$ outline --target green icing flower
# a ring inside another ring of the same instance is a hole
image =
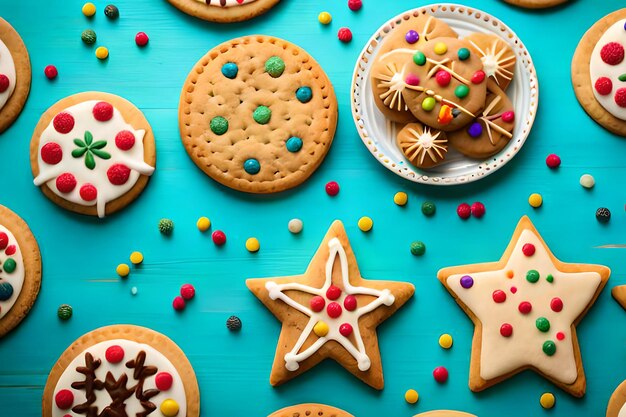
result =
[[[74,144],[78,147],[71,152],[73,158],[79,158],[84,156],[86,167],[92,171],[96,165],[94,155],[102,159],[107,160],[112,157],[109,153],[102,150],[107,144],[106,140],[93,141],[93,136],[89,131],[85,131],[84,136],[84,141],[78,138],[74,139]]]

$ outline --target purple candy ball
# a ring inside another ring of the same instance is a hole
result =
[[[474,283],[474,281],[472,277],[468,275],[464,275],[466,276],[461,277],[460,282],[461,286],[466,289],[468,289],[472,287]]]
[[[416,43],[419,39],[419,33],[414,30],[410,30],[406,33],[405,37],[406,41],[410,44],[412,44]]]
[[[468,134],[473,138],[477,138],[482,134],[483,130],[483,128],[481,124],[477,122],[473,122],[468,129]]]

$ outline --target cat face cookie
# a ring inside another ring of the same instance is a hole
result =
[[[262,14],[266,12],[281,0],[167,0],[173,5],[183,12],[190,15],[209,21],[224,23],[237,22],[247,20]]]
[[[24,106],[30,90],[31,80],[31,66],[28,52],[20,36],[8,22],[0,17],[0,133],[7,129],[16,119]]]

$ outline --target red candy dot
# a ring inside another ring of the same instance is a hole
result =
[[[347,43],[351,41],[352,39],[352,33],[349,28],[345,27],[343,27],[339,29],[338,34],[338,39],[342,42]]]
[[[10,245],[6,248],[5,253],[7,255],[13,255],[16,253],[17,249],[16,245]]]
[[[104,122],[111,119],[113,115],[113,106],[106,102],[99,102],[95,104],[92,112],[94,117],[98,121]]]
[[[524,301],[519,304],[518,308],[521,314],[528,314],[531,312],[532,308],[532,306],[530,302]]]
[[[447,380],[449,375],[447,370],[444,366],[440,366],[436,368],[435,368],[433,372],[433,376],[437,383],[445,383]]]
[[[535,252],[536,249],[534,245],[530,243],[527,243],[523,245],[522,250],[523,254],[528,257],[532,256]]]
[[[515,117],[515,113],[512,111],[507,111],[503,113],[502,113],[501,117],[504,122],[506,123],[510,123],[514,121]]]
[[[76,179],[73,174],[69,173],[63,173],[57,177],[56,182],[56,186],[59,192],[64,193],[68,193],[74,190],[77,184]]]
[[[114,185],[121,185],[125,184],[128,180],[130,175],[131,170],[127,166],[123,164],[113,164],[107,171],[107,176],[110,182]]]
[[[451,80],[451,76],[450,73],[444,70],[440,70],[436,73],[435,77],[438,84],[442,87],[448,86]]]
[[[53,126],[57,132],[64,134],[68,133],[73,129],[75,122],[73,116],[65,112],[61,112],[54,117],[53,122]]]
[[[138,32],[135,37],[135,41],[137,46],[143,47],[144,46],[148,44],[149,39],[148,35],[144,32]]]
[[[550,305],[551,309],[555,312],[561,312],[563,308],[563,302],[560,298],[556,297],[551,300]]]
[[[41,156],[43,161],[48,164],[53,165],[58,164],[62,160],[63,154],[62,150],[59,144],[53,142],[49,142],[44,145],[41,150]]]
[[[335,300],[339,298],[341,294],[341,289],[336,286],[332,285],[327,289],[326,294],[327,298],[331,300]]]
[[[482,70],[478,70],[473,74],[471,78],[471,82],[474,84],[479,84],[484,81],[485,77],[485,72]]]
[[[474,202],[471,207],[470,209],[473,216],[477,218],[482,218],[484,215],[486,211],[484,204],[480,202]]]
[[[607,77],[601,77],[596,80],[596,81],[594,85],[595,88],[598,93],[599,94],[604,96],[610,94],[612,90],[613,85],[611,79]]]
[[[1,93],[5,92],[8,88],[10,83],[9,78],[4,74],[0,74],[0,93]]]
[[[513,329],[512,325],[507,323],[505,323],[501,325],[500,330],[500,334],[504,337],[509,337],[512,335]]]
[[[97,191],[96,187],[91,184],[86,184],[82,186],[81,187],[79,192],[81,198],[86,201],[92,201],[96,199],[97,197]]]
[[[348,0],[348,7],[353,11],[357,11],[361,9],[362,5],[362,0]]]
[[[327,183],[325,187],[326,193],[330,196],[336,196],[339,192],[340,188],[338,183],[334,181],[332,181]]]
[[[355,296],[353,295],[348,295],[344,300],[344,307],[349,311],[353,311],[356,309],[357,305],[357,300]]]
[[[0,250],[4,250],[7,246],[9,241],[8,235],[6,233],[2,232],[0,232]]]
[[[342,311],[342,308],[340,304],[336,302],[332,302],[330,303],[329,303],[326,309],[328,316],[332,318],[337,318],[341,315]]]
[[[45,76],[49,79],[53,79],[57,77],[58,76],[58,72],[57,68],[53,65],[49,65],[45,67],[44,72]]]
[[[515,294],[517,292],[517,288],[514,286],[512,286],[510,290],[512,294]]]
[[[195,295],[195,289],[193,285],[189,284],[183,284],[180,289],[180,293],[183,298],[183,299],[188,300],[192,299]]]
[[[561,163],[561,160],[559,156],[555,154],[549,154],[546,159],[546,163],[549,168],[554,169],[559,167]]]
[[[416,86],[419,85],[420,81],[419,77],[417,75],[413,74],[408,74],[405,79],[405,83],[412,86]]]
[[[565,334],[562,332],[557,332],[556,336],[557,340],[561,341],[565,339]]]
[[[466,203],[461,203],[457,208],[457,214],[460,218],[465,219],[469,218],[471,214],[471,207]]]
[[[225,233],[220,230],[217,230],[213,232],[212,237],[213,243],[219,246],[225,245],[226,241],[226,237]]]
[[[311,309],[315,312],[319,312],[322,311],[325,306],[325,301],[323,297],[319,296],[314,296],[310,301],[310,305]]]
[[[626,88],[621,88],[616,91],[614,98],[615,103],[619,106],[623,108],[626,107]]]
[[[618,65],[623,61],[625,52],[624,51],[624,47],[620,44],[616,42],[610,42],[603,46],[600,52],[601,58],[606,64],[613,65]]]
[[[344,337],[348,337],[352,334],[353,330],[353,328],[350,324],[346,323],[344,323],[340,326],[339,330],[340,334],[344,336]]]
[[[156,374],[155,379],[155,384],[158,390],[163,391],[169,390],[171,387],[173,383],[173,378],[171,374],[167,372],[160,372]]]
[[[173,308],[177,311],[180,311],[184,309],[186,304],[184,299],[180,296],[176,296],[173,301],[172,304]]]
[[[74,396],[72,392],[67,389],[63,389],[58,392],[55,396],[55,402],[58,408],[64,410],[69,409],[72,405],[74,400]]]
[[[497,290],[493,292],[492,297],[495,303],[502,303],[506,301],[506,294],[504,291],[500,290]]]
[[[122,347],[118,345],[114,345],[107,348],[105,353],[105,357],[107,361],[114,364],[122,361],[125,353]]]
[[[115,138],[115,143],[118,148],[122,150],[126,151],[130,149],[134,146],[135,142],[135,137],[133,133],[127,130],[123,130],[118,133]]]

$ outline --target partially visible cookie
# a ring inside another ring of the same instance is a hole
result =
[[[421,169],[429,168],[438,165],[445,159],[448,149],[446,132],[433,129],[418,122],[405,125],[397,136],[397,144],[410,163]]]
[[[381,57],[385,54],[393,50],[400,49],[407,49],[414,50],[419,48],[427,41],[437,38],[443,37],[456,38],[458,35],[450,26],[443,21],[427,13],[426,9],[421,9],[408,16],[405,14],[399,22],[394,22],[390,28],[390,32],[384,39],[377,54],[377,58]]]
[[[474,32],[463,38],[466,41],[471,45],[472,50],[479,55],[483,64],[483,70],[489,79],[493,79],[501,90],[505,91],[512,80],[514,76],[515,70],[516,56],[510,44],[496,34],[492,34]]]
[[[8,22],[0,17],[0,133],[7,129],[17,118],[24,106],[30,90],[31,80],[31,66],[28,52],[20,36]]]
[[[409,64],[412,58],[411,55],[401,51],[392,51],[388,53],[378,57],[372,67],[370,74],[370,79],[374,102],[378,108],[386,118],[393,122],[402,123],[408,123],[416,120],[415,116],[411,113],[403,97],[402,92],[406,87]],[[411,82],[411,78],[407,80]]]
[[[615,300],[625,309],[626,309],[626,285],[622,285],[614,287],[613,287],[612,291],[612,295]]]
[[[222,23],[237,22],[247,20],[266,12],[281,0],[167,0],[173,5],[185,13],[205,20]]]
[[[617,387],[611,396],[608,404],[606,413],[606,417],[623,417],[626,413],[626,380]]]
[[[169,338],[155,331],[142,327],[130,325],[114,325],[100,328],[83,335],[69,346],[51,369],[44,390],[42,404],[42,417],[121,416],[146,416],[157,410],[156,415],[170,417],[198,417],[200,413],[199,389],[194,370],[182,350]]]
[[[448,410],[434,410],[436,411],[431,411],[419,414],[413,417],[476,417],[476,416],[463,412]]]
[[[269,415],[268,417],[355,417],[350,414],[337,408],[326,405],[309,403],[310,404],[301,404],[281,409]]]
[[[38,245],[27,224],[17,215],[6,207],[0,205],[0,338],[19,324],[25,317],[34,303],[40,290],[42,270],[41,257]]]
[[[330,81],[322,69],[312,57],[302,49],[284,40],[266,36],[256,35],[231,40],[211,49],[194,67],[184,84],[179,107],[179,123],[182,141],[190,157],[206,174],[222,184],[237,190],[254,193],[272,193],[295,187],[307,179],[322,162],[332,143],[337,122],[337,101]]]
[[[547,8],[559,5],[568,1],[569,0],[503,0],[506,2],[513,5],[525,8],[536,9]]]

